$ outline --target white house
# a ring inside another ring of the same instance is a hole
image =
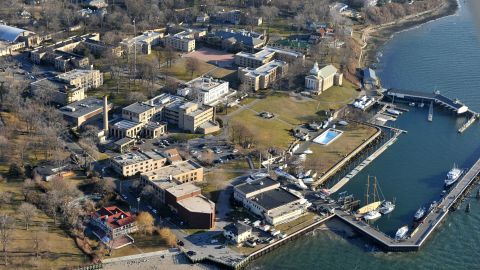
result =
[[[223,233],[226,238],[229,239],[238,245],[244,242],[249,239],[252,235],[252,227],[241,222],[235,222],[237,223],[232,223],[224,227],[224,229]]]

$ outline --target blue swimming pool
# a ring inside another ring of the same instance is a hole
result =
[[[329,128],[329,129],[325,131],[314,139],[313,142],[323,145],[327,145],[332,142],[338,138],[342,135],[343,131],[337,130],[338,129]]]

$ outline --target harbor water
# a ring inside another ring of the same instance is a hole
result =
[[[422,108],[409,106],[410,111],[400,116],[396,122],[389,124],[409,132],[400,136],[397,142],[342,188],[363,201],[368,175],[376,176],[385,199],[396,201],[396,210],[375,222],[374,226],[392,236],[399,227],[412,224],[415,211],[422,205],[427,207],[434,200],[438,199],[444,188],[443,181],[447,173],[455,164],[463,169],[471,166],[480,156],[480,125],[477,121],[461,135],[456,131],[466,120],[445,109],[434,107],[433,122],[427,120],[429,103]],[[458,211],[451,213],[422,249],[416,253],[395,253],[373,252],[372,246],[360,238],[344,238],[340,232],[320,231],[292,242],[253,262],[248,269],[436,269],[480,269],[480,201],[470,197],[471,208],[469,213],[465,212],[466,202]],[[437,90],[451,98],[458,98],[475,111],[480,112],[480,30],[475,27],[468,3],[463,3],[456,15],[443,18],[397,34],[383,48],[377,71],[384,86],[419,91],[431,92]],[[479,187],[475,186],[472,197]]]

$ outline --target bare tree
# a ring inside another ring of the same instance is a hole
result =
[[[191,76],[191,79],[193,79],[193,77],[194,73],[198,73],[200,70],[200,63],[198,59],[191,57],[190,57],[186,59],[186,63],[185,66],[186,70],[190,72]]]
[[[29,203],[25,203],[25,202],[21,204],[17,210],[23,217],[25,224],[25,229],[27,230],[29,229],[29,225],[32,219],[36,217],[38,209],[33,205]]]
[[[12,239],[12,232],[14,225],[14,219],[8,215],[4,214],[5,215],[0,216],[0,240],[2,244],[2,249],[4,257],[4,265],[8,265],[8,256],[7,252],[8,246]]]

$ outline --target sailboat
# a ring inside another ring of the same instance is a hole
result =
[[[379,197],[377,189],[377,180],[375,176],[374,178],[373,193],[373,202],[369,203],[370,191],[370,175],[367,180],[366,198],[366,202],[365,200],[366,205],[357,210],[357,214],[363,215],[363,218],[367,221],[378,219],[382,215],[377,210],[383,202],[379,199]]]

